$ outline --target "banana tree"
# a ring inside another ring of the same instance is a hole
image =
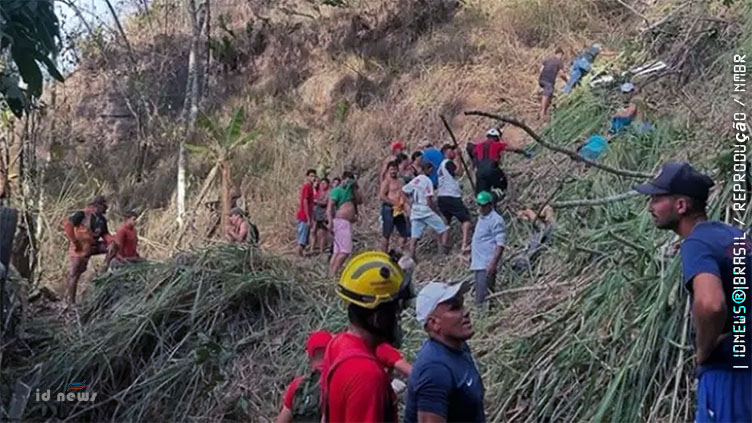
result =
[[[239,148],[247,145],[256,139],[258,131],[244,132],[243,127],[245,120],[243,108],[238,108],[234,113],[227,126],[222,126],[203,113],[199,114],[197,121],[198,127],[206,131],[209,141],[206,145],[186,144],[186,149],[191,153],[210,157],[215,163],[204,182],[200,191],[193,209],[195,211],[198,207],[211,186],[219,171],[222,175],[221,184],[221,227],[225,226],[230,204],[229,194],[231,177],[230,172],[230,161]],[[188,225],[184,226],[175,242],[177,247]]]

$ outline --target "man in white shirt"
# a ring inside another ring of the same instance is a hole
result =
[[[446,221],[447,225],[451,225],[452,218],[456,218],[462,224],[462,254],[470,253],[469,236],[471,225],[471,219],[469,211],[462,201],[462,196],[461,189],[458,178],[462,177],[463,173],[462,167],[458,163],[460,152],[456,151],[455,146],[446,143],[441,150],[445,158],[441,163],[438,170],[438,181],[439,183],[437,191],[438,203],[438,209]]]
[[[494,288],[498,266],[506,243],[506,231],[504,219],[494,210],[493,197],[488,191],[481,191],[476,198],[480,213],[474,231],[472,241],[470,269],[474,272],[475,280],[475,299],[477,304],[483,303],[488,295],[489,291]]]
[[[445,254],[448,235],[448,227],[436,211],[437,207],[433,184],[428,175],[432,172],[433,166],[430,162],[424,161],[421,166],[422,174],[418,175],[409,183],[402,188],[403,192],[408,195],[411,205],[411,226],[410,255],[415,258],[417,242],[426,226],[430,227],[440,235],[439,254]]]

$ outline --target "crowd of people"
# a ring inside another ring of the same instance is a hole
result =
[[[296,378],[285,392],[283,405],[276,422],[380,422],[399,421],[397,404],[401,386],[392,379],[392,370],[398,369],[407,379],[403,420],[407,422],[485,422],[484,383],[467,342],[475,333],[463,296],[472,288],[468,282],[429,281],[414,299],[415,318],[428,335],[411,366],[397,349],[401,344],[401,316],[404,309],[413,305],[412,271],[415,264],[408,253],[399,259],[394,253],[370,251],[358,254],[348,262],[339,279],[336,292],[347,304],[348,328],[338,335],[313,333],[306,346],[315,376]],[[633,187],[636,191],[650,197],[648,208],[657,228],[674,231],[684,240],[680,250],[683,272],[683,283],[690,296],[698,384],[695,422],[752,422],[752,362],[749,355],[737,354],[740,350],[752,351],[749,336],[740,344],[735,333],[740,332],[731,313],[747,313],[739,307],[749,307],[749,300],[731,296],[740,278],[738,268],[747,276],[752,265],[752,245],[746,233],[726,223],[708,220],[706,209],[712,180],[686,162],[665,163],[655,180]],[[493,229],[504,224],[494,210],[492,194],[484,191],[477,195],[480,213],[473,238],[473,257],[471,268],[475,274],[476,300],[492,285],[505,239]],[[422,164],[423,176],[428,179],[432,165]],[[476,240],[484,245],[484,250],[475,250]],[[394,165],[386,169],[394,175]]]
[[[488,129],[485,139],[467,146],[470,165],[475,169],[475,198],[479,216],[474,231],[472,214],[464,202],[461,181],[465,174],[467,164],[461,149],[457,145],[445,144],[439,150],[427,141],[408,158],[405,144],[400,141],[392,142],[390,153],[384,160],[379,173],[378,199],[380,203],[381,239],[380,248],[384,253],[395,247],[415,260],[418,242],[429,229],[438,236],[438,255],[444,255],[450,251],[449,230],[453,220],[458,220],[462,234],[460,252],[468,258],[479,279],[477,301],[482,303],[487,295],[487,287],[492,288],[506,240],[506,228],[504,220],[495,210],[496,203],[503,198],[508,184],[506,176],[500,167],[502,153],[507,151],[521,154],[529,159],[532,155],[527,151],[509,146],[502,138],[500,128]],[[314,169],[308,169],[301,187],[296,218],[297,253],[303,256],[309,246],[314,254],[326,251],[331,236],[330,274],[337,275],[346,259],[353,254],[352,225],[364,200],[358,184],[352,172],[343,172],[342,178],[331,185],[326,177],[319,179]],[[391,241],[395,235],[399,238],[396,245]]]
[[[507,240],[505,219],[495,210],[508,188],[508,180],[500,165],[503,152],[513,152],[531,158],[530,152],[506,144],[501,128],[489,128],[484,140],[466,145],[467,159],[456,143],[437,148],[427,141],[410,154],[403,142],[395,141],[380,167],[377,199],[380,203],[381,236],[380,251],[366,251],[353,256],[353,228],[365,201],[356,176],[350,170],[331,180],[312,169],[306,171],[299,198],[296,229],[297,253],[303,257],[310,246],[314,253],[330,252],[329,272],[339,277],[335,293],[347,304],[348,327],[338,335],[321,330],[312,333],[305,346],[310,370],[294,379],[285,391],[277,422],[377,422],[398,421],[398,393],[404,389],[404,422],[484,422],[484,383],[467,342],[475,334],[464,296],[473,288],[476,304],[486,304],[495,284]],[[650,197],[648,208],[658,229],[672,230],[682,238],[681,253],[684,286],[690,297],[698,382],[696,422],[752,422],[752,377],[750,355],[738,354],[739,348],[752,351],[749,335],[740,345],[734,315],[752,307],[748,298],[739,303],[732,296],[741,271],[749,281],[752,246],[746,233],[730,225],[708,219],[706,208],[713,181],[684,162],[665,163],[656,179],[633,188]],[[109,204],[99,195],[84,210],[73,213],[62,225],[69,243],[70,269],[67,282],[67,301],[74,303],[79,279],[93,255],[105,254],[105,268],[142,260],[138,252],[137,213],[127,212],[114,237],[109,233],[106,216]],[[449,228],[456,217],[462,230],[459,252],[468,258],[472,282],[430,281],[415,295],[411,276],[418,256],[418,242],[428,228],[437,234],[439,256],[450,252]],[[543,62],[539,81],[544,93],[539,114],[547,115],[557,76],[566,81],[565,93],[576,87],[602,49],[596,43],[575,58],[568,78],[559,75],[563,61],[560,52]],[[414,306],[416,319],[427,335],[412,365],[400,351],[402,310]],[[235,243],[258,244],[258,230],[233,201],[225,230],[228,240]],[[610,135],[616,134],[632,123],[639,112],[639,102],[631,100],[612,118]],[[463,200],[462,177],[474,183],[475,220]],[[596,154],[595,144],[583,144],[582,155]],[[408,380],[405,387],[391,378],[395,371]],[[636,88],[631,84],[620,87],[623,94],[633,93]],[[399,239],[395,250],[392,240],[395,230]]]

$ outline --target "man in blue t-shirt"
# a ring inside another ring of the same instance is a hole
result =
[[[440,150],[436,148],[430,143],[426,143],[422,152],[422,162],[429,162],[433,165],[433,169],[429,175],[428,175],[434,186],[434,190],[438,188],[438,170],[440,166],[444,159],[444,155]]]
[[[450,284],[442,282],[431,282],[422,289],[416,300],[416,311],[417,319],[430,336],[424,343],[419,352],[408,380],[405,422],[485,422],[483,403],[484,391],[482,380],[465,341],[472,337],[474,330],[469,316],[469,312],[464,306],[463,296],[469,287],[462,283]]]
[[[752,245],[744,232],[730,225],[715,221],[708,221],[705,209],[712,180],[684,162],[671,162],[664,165],[659,175],[653,181],[633,187],[639,192],[651,196],[649,210],[657,227],[674,231],[684,240],[680,250],[683,273],[683,284],[690,294],[693,322],[693,337],[696,355],[698,385],[697,396],[696,422],[752,422],[752,344],[745,323],[747,312],[751,307],[747,288],[752,281],[750,273]]]

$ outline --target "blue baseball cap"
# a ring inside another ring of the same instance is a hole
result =
[[[634,186],[633,189],[642,194],[649,195],[684,195],[702,201],[706,201],[709,195],[709,190],[714,184],[711,178],[699,172],[686,162],[667,162],[663,166],[658,176],[650,182]]]

